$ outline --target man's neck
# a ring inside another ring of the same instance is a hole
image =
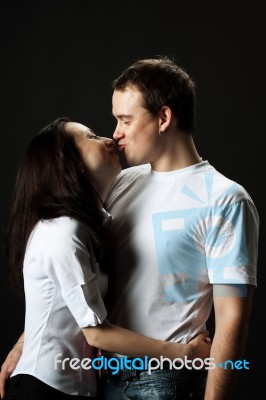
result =
[[[182,134],[177,137],[170,137],[166,144],[164,149],[159,159],[155,162],[151,163],[151,166],[154,171],[163,172],[167,172],[171,171],[185,168],[196,164],[202,161],[202,157],[198,153],[191,135]]]

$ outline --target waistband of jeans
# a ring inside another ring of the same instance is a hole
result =
[[[141,368],[145,363],[145,359],[139,358],[138,359],[134,358],[127,357],[127,360],[131,361],[135,360],[134,361],[135,368],[125,368],[119,369],[119,371],[115,373],[112,369],[108,368],[104,370],[101,370],[101,374],[102,376],[106,376],[123,380],[128,380],[128,379],[137,377],[138,379],[141,375],[145,375],[148,374],[148,369],[146,368]],[[156,371],[160,370],[161,371],[168,371],[172,369],[171,363],[166,360],[164,360],[163,365],[162,367],[158,366],[158,362],[155,360],[149,360],[149,366],[153,369],[149,373],[149,375]],[[114,357],[106,357],[108,361],[108,359],[112,359]]]

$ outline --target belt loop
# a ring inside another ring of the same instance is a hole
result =
[[[139,378],[139,374],[138,373],[139,371],[134,369],[130,370],[126,370],[124,369],[120,371],[120,377],[125,380],[130,380],[131,378],[135,378],[135,377]]]

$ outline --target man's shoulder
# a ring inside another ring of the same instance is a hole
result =
[[[112,190],[116,187],[120,185],[127,185],[137,180],[137,181],[143,177],[148,176],[146,175],[150,174],[151,168],[150,164],[145,164],[143,165],[131,167],[126,168],[121,171],[115,180],[112,186]]]
[[[213,198],[217,200],[222,203],[225,201],[231,203],[235,203],[241,201],[248,201],[252,202],[252,200],[246,189],[238,182],[232,179],[220,172],[215,169],[214,167],[210,166],[209,173],[214,176],[209,182],[209,191]]]
[[[110,188],[106,203],[110,208],[110,204],[114,201],[117,201],[118,198],[126,193],[129,194],[130,190],[139,186],[143,180],[150,174],[151,168],[150,164],[144,164],[139,166],[129,167],[122,170],[113,183]]]
[[[151,172],[151,168],[150,164],[142,164],[144,165],[135,166],[126,168],[121,171],[117,178],[118,179],[125,179],[127,178],[139,176],[146,175]]]

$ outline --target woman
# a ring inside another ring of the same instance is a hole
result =
[[[7,393],[7,399],[67,399],[74,395],[76,399],[83,398],[97,398],[97,376],[93,369],[81,368],[82,360],[94,360],[97,348],[125,355],[142,357],[146,355],[158,358],[163,355],[172,359],[186,355],[190,358],[208,356],[209,346],[205,341],[207,334],[203,334],[188,345],[177,344],[151,339],[113,325],[108,322],[106,309],[103,301],[107,288],[107,272],[112,273],[110,268],[111,248],[105,228],[109,217],[102,207],[107,192],[110,185],[121,170],[118,157],[114,150],[113,140],[96,136],[90,129],[81,124],[73,122],[66,118],[59,118],[40,131],[32,140],[27,148],[20,164],[14,193],[8,239],[10,266],[15,284],[24,283],[26,310],[23,353],[11,377]],[[20,340],[16,348],[22,345]]]

